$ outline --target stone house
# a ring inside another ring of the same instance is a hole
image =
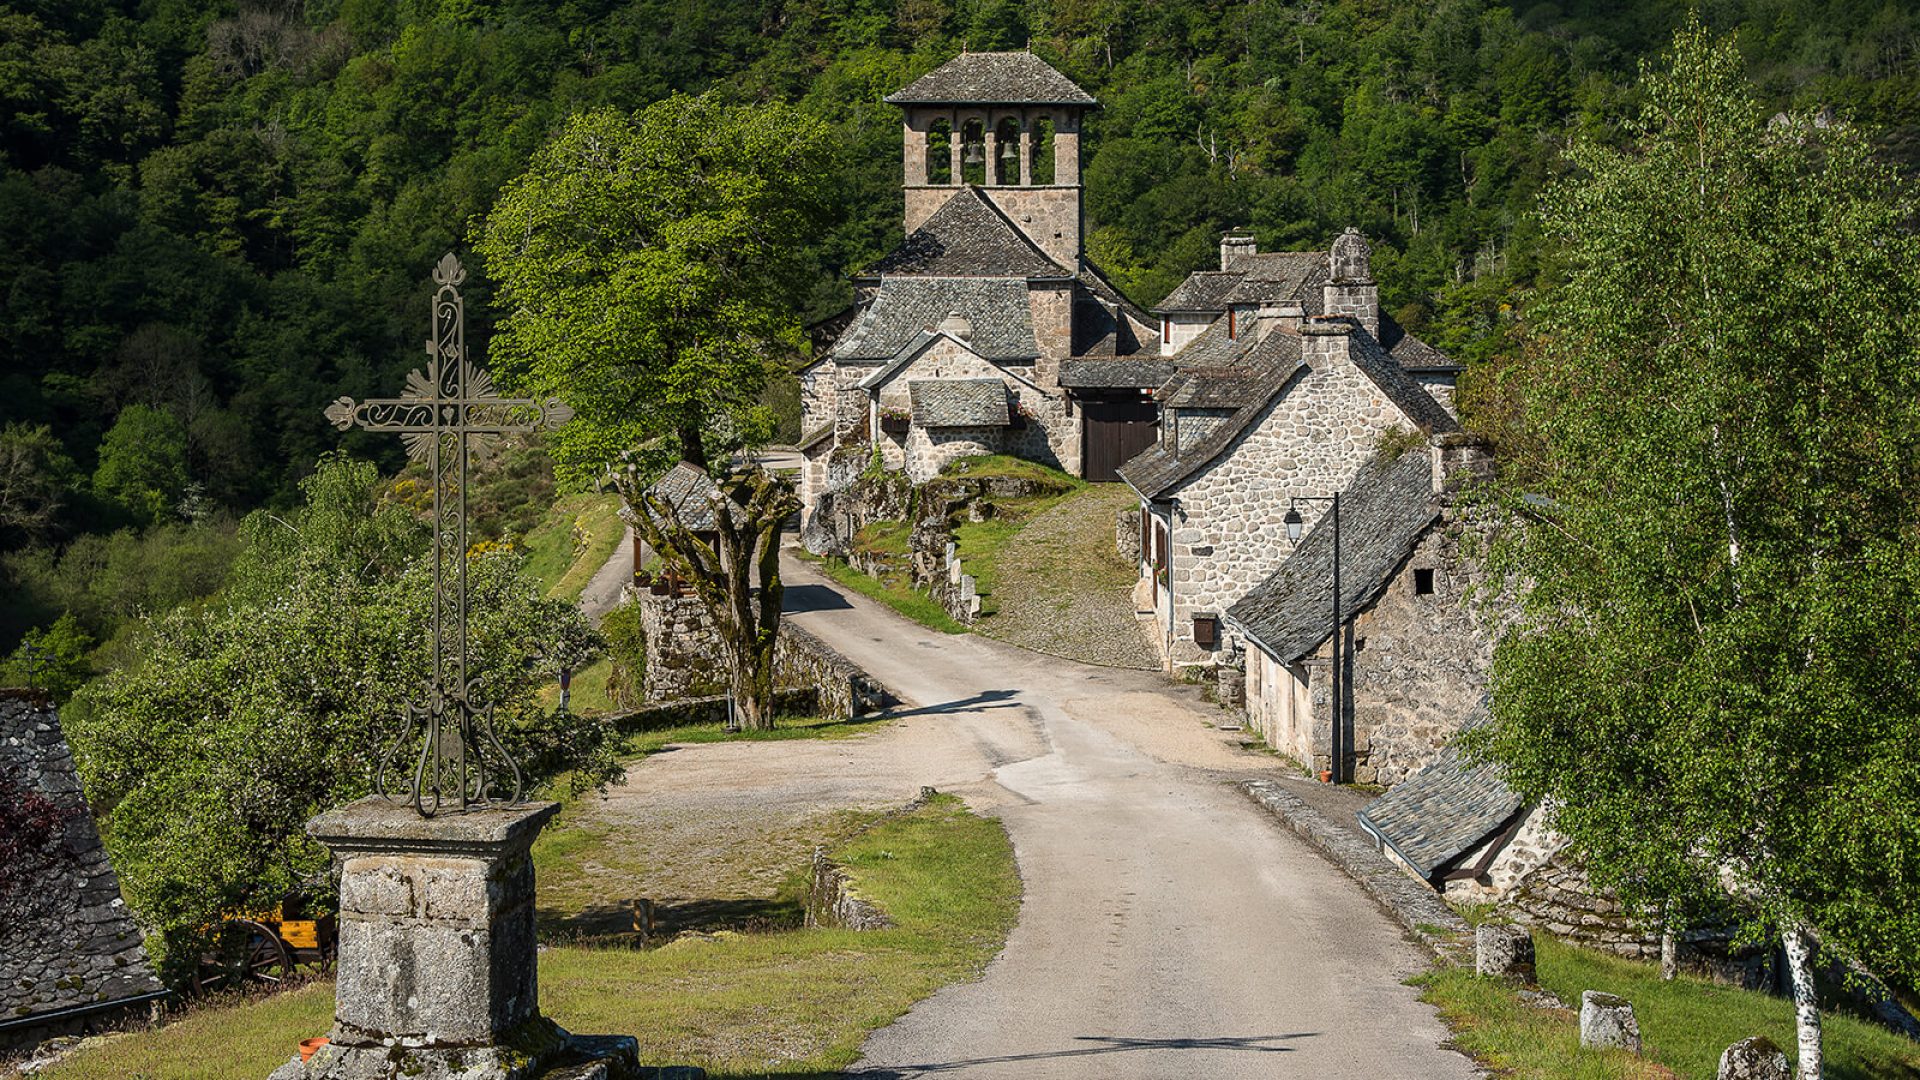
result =
[[[1196,273],[1163,303],[1163,349],[1172,348],[1173,375],[1154,394],[1159,410],[1158,439],[1117,473],[1141,500],[1141,552],[1137,607],[1154,612],[1155,636],[1169,665],[1215,665],[1230,645],[1218,634],[1221,614],[1279,566],[1286,556],[1284,517],[1294,508],[1311,519],[1324,509],[1317,501],[1343,489],[1389,435],[1456,433],[1459,424],[1433,388],[1447,386],[1454,369],[1436,352],[1401,332],[1398,357],[1368,327],[1382,328],[1364,240],[1349,230],[1325,253],[1256,254],[1250,240],[1230,236],[1223,246],[1224,271]],[[1188,334],[1203,315],[1209,322]]]
[[[1341,670],[1333,669],[1333,521],[1324,515],[1277,569],[1223,613],[1227,637],[1243,652],[1247,722],[1271,745],[1318,772],[1337,770],[1342,778],[1391,787],[1431,762],[1485,699],[1493,644],[1468,596],[1483,575],[1466,552],[1485,531],[1454,504],[1461,484],[1491,474],[1491,459],[1484,447],[1461,436],[1442,436],[1425,448],[1374,456],[1340,494]],[[1331,693],[1337,673],[1340,693]]]
[[[846,327],[802,372],[802,515],[810,517],[823,494],[849,484],[878,452],[884,464],[922,474],[961,453],[1015,453],[1079,475],[1104,478],[1153,438],[1153,408],[1145,396],[1167,376],[1164,366],[1124,364],[1125,357],[1147,359],[1153,320],[1118,293],[1084,254],[1080,145],[1082,118],[1097,102],[1049,65],[1028,53],[964,53],[887,98],[903,111],[903,244],[854,276],[854,308],[821,324]],[[1004,421],[984,380],[1006,386]],[[972,387],[935,388],[939,381],[969,381]]]

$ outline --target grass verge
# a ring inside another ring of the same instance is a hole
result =
[[[1686,977],[1662,982],[1656,968],[1535,935],[1539,983],[1577,1010],[1582,990],[1592,989],[1617,994],[1632,1001],[1645,1045],[1646,1060],[1621,1053],[1580,1050],[1575,1012],[1540,1010],[1521,1003],[1511,988],[1462,968],[1440,970],[1418,977],[1424,999],[1436,1005],[1455,1033],[1456,1046],[1508,1076],[1543,1080],[1660,1077],[1713,1080],[1721,1051],[1742,1038],[1762,1034],[1784,1048],[1794,1045],[1793,1010],[1788,1000]],[[1831,1080],[1909,1080],[1920,1077],[1920,1045],[1853,1017],[1828,1013],[1824,1024],[1826,1076]]]
[[[941,796],[909,813],[886,818],[842,848],[838,858],[851,869],[861,892],[893,916],[895,927],[878,931],[803,930],[690,937],[651,951],[553,947],[539,957],[543,1012],[574,1032],[635,1034],[647,1064],[694,1064],[716,1079],[828,1077],[856,1059],[863,1039],[942,985],[976,976],[1003,944],[1017,914],[1021,888],[1007,837],[998,822],[972,815],[953,797]],[[109,1040],[44,1075],[55,1080],[257,1080],[290,1056],[298,1039],[327,1030],[332,1010],[332,984],[321,984],[243,1004],[199,1009],[160,1030]]]
[[[560,498],[537,526],[529,531],[523,542],[528,554],[527,572],[545,586],[548,597],[576,601],[594,575],[614,553],[624,535],[625,526],[619,515],[621,501],[618,495],[586,493]]]

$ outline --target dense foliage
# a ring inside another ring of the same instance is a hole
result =
[[[85,685],[68,710],[67,731],[129,902],[172,939],[194,934],[228,912],[268,909],[293,887],[325,872],[330,857],[302,831],[314,813],[369,792],[375,768],[427,674],[431,567],[421,526],[402,506],[376,504],[382,482],[372,465],[334,456],[303,484],[306,503],[287,515],[258,512],[242,522],[240,554],[222,594],[209,605],[183,607],[145,619],[141,661]],[[536,783],[597,784],[617,777],[609,728],[598,721],[544,711],[536,696],[562,669],[584,667],[599,643],[573,605],[540,598],[537,586],[519,573],[520,556],[506,548],[470,557],[470,675],[479,678],[502,739]],[[404,788],[413,760],[402,754],[394,787]]]
[[[1526,588],[1518,625],[1495,650],[1492,750],[1524,795],[1552,800],[1554,820],[1602,882],[1680,919],[1725,919],[1731,896],[1756,930],[1785,929],[1791,957],[1800,927],[1818,928],[1826,943],[1910,984],[1920,964],[1920,547],[1920,242],[1910,228],[1920,208],[1915,186],[1876,161],[1861,131],[1801,110],[1773,120],[1744,77],[1737,52],[1696,28],[1679,36],[1671,67],[1651,71],[1623,150],[1581,140],[1570,157],[1578,169],[1545,198],[1544,228],[1562,247],[1566,276],[1530,309],[1527,352],[1506,371],[1516,401],[1506,469],[1519,522],[1498,551]],[[1818,1046],[1803,1027],[1802,1075]]]

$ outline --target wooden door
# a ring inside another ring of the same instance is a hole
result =
[[[1088,480],[1096,482],[1118,481],[1117,468],[1154,443],[1156,436],[1157,407],[1149,400],[1091,400],[1083,403],[1085,444],[1083,476]]]

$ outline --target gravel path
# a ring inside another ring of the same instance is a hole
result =
[[[975,624],[978,632],[1031,650],[1091,664],[1139,670],[1158,670],[1157,657],[1134,615],[1131,591],[1137,574],[1117,555],[1114,544],[1116,512],[1136,503],[1134,494],[1122,484],[1093,485],[1038,515],[1000,549],[995,591],[998,613]]]
[[[634,535],[629,526],[624,532],[622,539],[608,559],[596,572],[582,592],[577,602],[578,607],[591,623],[598,626],[604,616],[619,603],[622,591],[632,576]]]

